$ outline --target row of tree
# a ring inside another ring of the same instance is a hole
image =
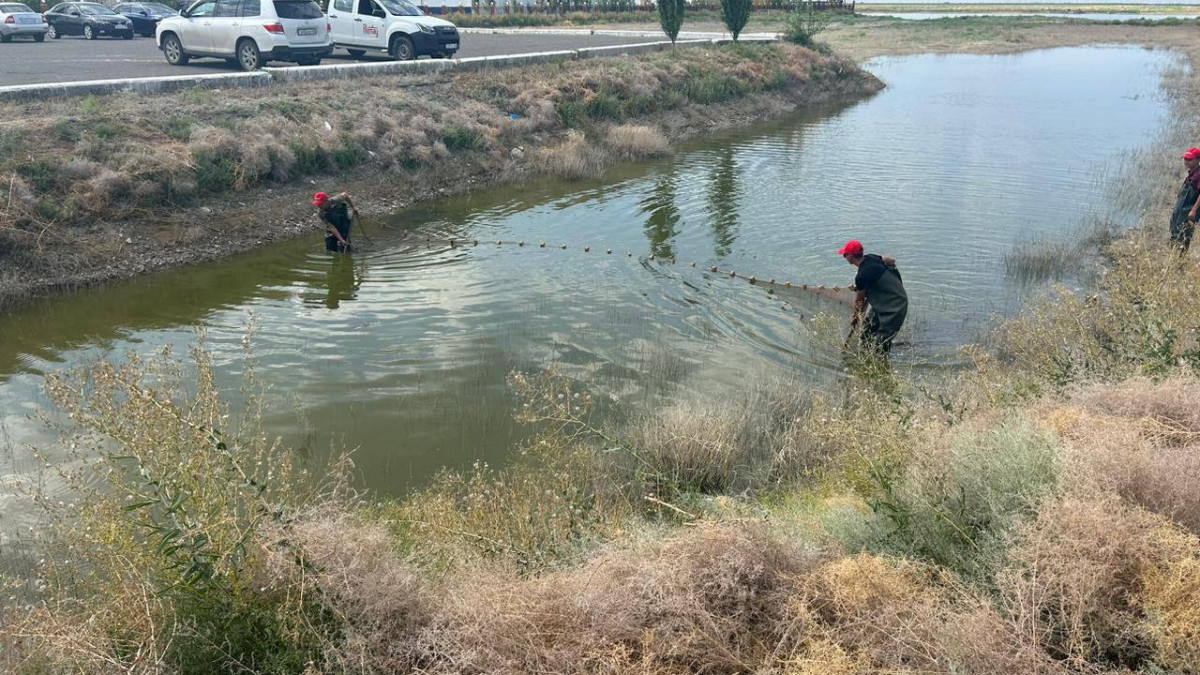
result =
[[[814,37],[828,26],[833,14],[828,3],[820,3],[814,0],[800,0],[792,5],[792,11],[785,20],[786,26],[784,37],[789,41],[809,47],[814,47]],[[720,11],[723,22],[735,42],[747,24],[751,11],[754,6],[754,0],[719,0]],[[674,45],[681,28],[688,0],[657,0],[656,4],[659,20],[663,31]]]
[[[682,25],[687,4],[687,0],[657,0],[657,8],[660,24],[664,32],[674,45]],[[720,0],[721,17],[735,42],[747,23],[753,4],[753,0]]]

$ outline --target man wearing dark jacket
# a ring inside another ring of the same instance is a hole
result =
[[[851,332],[862,323],[860,338],[864,347],[883,354],[888,354],[893,340],[905,321],[908,307],[908,300],[901,276],[892,259],[873,254],[865,254],[863,246],[858,240],[851,240],[839,252],[845,260],[858,268],[854,283],[857,292],[851,326]]]
[[[314,195],[313,205],[317,210],[317,214],[326,226],[325,244],[328,251],[333,252],[347,252],[351,251],[350,234],[352,216],[357,216],[357,210],[349,194],[345,192],[333,197],[323,192],[319,192]]]
[[[1187,173],[1170,220],[1170,233],[1173,244],[1183,253],[1187,252],[1193,235],[1200,206],[1200,148],[1192,147],[1182,155]]]

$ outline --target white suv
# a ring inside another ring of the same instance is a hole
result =
[[[424,55],[446,59],[459,50],[460,36],[455,26],[450,22],[425,15],[421,10],[404,0],[332,0],[328,14],[335,46],[345,48],[353,57],[362,56],[367,50],[387,52],[394,59],[407,60]]]
[[[191,57],[219,57],[239,65],[246,71],[256,70],[268,61],[290,61],[305,65],[316,65],[333,50],[329,23],[317,3],[312,0],[200,0],[176,16],[163,19],[157,26],[156,41],[171,65],[185,65]]]

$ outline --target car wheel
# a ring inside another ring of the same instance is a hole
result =
[[[315,58],[310,58],[299,60],[297,61],[298,65],[303,66],[313,66],[320,65],[321,61],[320,57]]]
[[[188,55],[183,51],[182,45],[178,37],[173,34],[167,34],[162,41],[162,50],[167,61],[170,65],[179,66],[186,65],[189,59]]]
[[[34,41],[38,43],[44,42],[45,38],[45,37],[44,33],[43,35],[35,35],[34,37]]]
[[[60,37],[54,25],[50,24],[48,27],[47,34],[53,39],[59,39]]]
[[[11,36],[7,35],[0,34],[0,42],[4,43],[8,43],[11,42]]]
[[[95,40],[97,37],[91,25],[85,25],[83,32],[84,37],[89,40]]]
[[[393,38],[389,46],[389,52],[392,58],[396,60],[411,60],[415,58],[413,42],[407,36],[398,35]]]
[[[127,32],[121,37],[126,40],[132,40],[134,37],[134,32],[131,30]]]
[[[245,71],[253,71],[261,68],[261,54],[255,42],[251,39],[244,39],[238,43],[236,52],[239,66]]]
[[[353,49],[348,49],[347,51],[349,55],[353,58],[360,58],[366,54],[365,50]]]

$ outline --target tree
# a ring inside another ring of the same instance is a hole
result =
[[[658,13],[661,27],[674,46],[683,21],[686,3],[686,0],[658,0],[657,5]]]
[[[735,43],[748,21],[752,6],[753,0],[720,0],[722,19],[726,27],[732,35]]]

